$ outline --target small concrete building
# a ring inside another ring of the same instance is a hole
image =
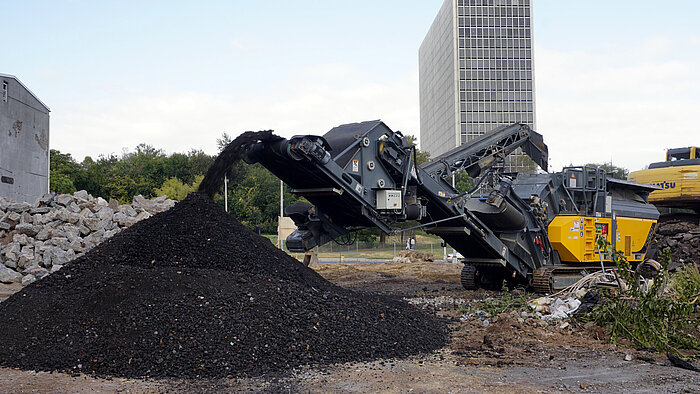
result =
[[[0,196],[10,198],[16,201],[33,203],[37,199],[49,191],[49,108],[43,103],[18,79],[13,75],[0,74],[1,89],[0,94]]]

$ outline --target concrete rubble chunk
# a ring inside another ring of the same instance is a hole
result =
[[[23,224],[19,224],[15,227],[15,231],[19,234],[22,234],[28,236],[28,237],[32,237],[36,236],[41,229],[39,227],[29,223],[21,223]]]
[[[87,201],[89,196],[88,192],[84,190],[80,190],[73,193],[73,196],[80,199],[85,200]]]
[[[29,237],[26,236],[28,235],[22,234],[15,234],[13,237],[13,241],[19,243],[19,245],[27,245],[29,242]]]
[[[27,211],[28,212],[24,212],[21,214],[20,223],[33,223],[33,219],[31,214]]]
[[[46,193],[48,194],[44,194],[39,200],[40,205],[49,205],[53,200],[55,195],[51,193]]]
[[[32,208],[31,204],[25,203],[11,203],[6,209],[6,210],[18,213],[21,213],[28,210]]]
[[[43,227],[36,235],[36,239],[42,241],[48,240],[52,235],[52,233],[51,229],[47,227]]]
[[[137,222],[142,220],[150,218],[152,216],[154,216],[148,211],[143,211],[145,212],[140,212],[135,218]]]
[[[21,216],[19,213],[15,212],[9,212],[4,219],[5,219],[6,222],[11,223],[17,224],[20,222]]]
[[[130,217],[135,217],[137,214],[136,210],[130,205],[120,205],[119,208],[118,212],[122,213]]]
[[[15,270],[8,268],[4,266],[0,266],[0,282],[5,283],[21,283],[23,276]]]
[[[100,220],[111,220],[113,216],[115,211],[110,207],[104,207],[98,211],[96,215]]]
[[[83,220],[83,225],[88,228],[90,232],[94,232],[98,231],[102,228],[100,219],[96,218],[87,218]]]
[[[54,200],[56,203],[65,207],[69,207],[68,206],[72,201],[73,203],[73,196],[66,194],[61,194],[57,196],[56,196]]]
[[[19,203],[0,197],[0,267],[10,270],[5,272],[5,277],[20,282],[23,272],[25,285],[32,282],[31,278],[40,279],[80,256],[127,227],[173,207],[176,202],[163,196],[150,200],[140,195],[135,197],[132,204],[120,204],[114,199],[107,200],[101,197],[96,198],[82,190],[71,194],[47,194],[38,199],[34,204]]]
[[[21,283],[24,286],[26,286],[36,281],[38,279],[33,275],[29,274],[27,275],[26,275],[22,278]]]
[[[114,221],[116,221],[119,225],[124,227],[128,227],[132,225],[137,222],[137,219],[126,214],[121,212],[117,212],[114,216]]]
[[[94,217],[94,215],[92,211],[88,208],[84,208],[78,213],[80,217],[87,218]]]
[[[34,265],[24,270],[26,271],[23,273],[35,276],[37,279],[41,279],[48,275],[49,275],[49,271],[46,269],[38,265]]]
[[[80,216],[73,212],[71,212],[66,209],[62,209],[58,211],[56,218],[65,222],[72,223],[72,224],[76,223],[80,220]]]
[[[12,268],[17,268],[17,262],[18,258],[16,253],[9,253],[5,255],[6,259],[3,263],[5,267]]]
[[[39,214],[43,214],[47,213],[51,211],[51,209],[50,207],[42,206],[44,207],[39,207],[30,209],[28,212],[33,215]]]
[[[80,206],[73,201],[68,205],[68,209],[72,212],[75,213],[79,213],[81,210]]]

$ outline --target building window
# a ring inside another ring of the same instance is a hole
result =
[[[8,98],[8,83],[4,81],[3,80],[2,89],[2,98],[3,102],[7,102]]]

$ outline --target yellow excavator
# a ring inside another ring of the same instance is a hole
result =
[[[661,208],[663,218],[665,213],[672,217],[680,215],[695,216],[695,221],[700,214],[700,147],[691,146],[691,147],[667,149],[666,161],[649,164],[648,169],[631,172],[627,179],[631,181],[658,186],[662,189],[654,191],[649,195],[649,202]]]

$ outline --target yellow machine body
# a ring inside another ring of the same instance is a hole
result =
[[[656,220],[625,217],[605,218],[578,216],[561,215],[554,218],[548,226],[549,239],[553,247],[558,253],[562,262],[573,263],[600,263],[600,257],[599,252],[596,247],[596,239],[598,235],[605,237],[616,249],[624,254],[629,262],[642,262],[646,256],[647,248],[656,225]],[[603,251],[603,261],[610,262],[610,256]]]
[[[700,207],[700,148],[692,147],[683,149],[684,153],[687,149],[687,158],[675,159],[672,154],[667,154],[667,161],[650,165],[649,169],[631,172],[628,176],[628,180],[657,186],[663,189],[654,191],[649,196],[649,202],[658,206],[693,209]],[[682,149],[674,149],[668,151],[677,151]]]

